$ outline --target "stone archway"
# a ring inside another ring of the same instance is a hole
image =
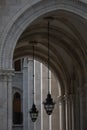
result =
[[[87,18],[87,14],[83,7],[80,8],[77,3],[77,5],[75,4],[74,6],[73,2],[59,2],[55,1],[57,2],[52,1],[48,2],[50,1],[44,1],[42,2],[41,2],[33,6],[28,8],[29,7],[24,7],[21,11],[16,14],[8,25],[5,32],[3,34],[1,40],[1,46],[0,57],[1,55],[0,62],[0,68],[3,69],[12,69],[12,61],[14,49],[16,45],[17,41],[19,38],[21,34],[29,25],[33,21],[37,18],[46,13],[49,12],[56,10],[60,10],[60,9],[69,11],[70,12],[74,13],[80,16],[80,17]],[[7,49],[8,47],[8,51]]]
[[[12,62],[14,50],[17,42],[20,36],[25,29],[36,19],[46,13],[56,10],[61,10],[59,9],[70,11],[68,12],[76,13],[74,14],[81,16],[79,17],[87,18],[87,12],[83,9],[82,5],[80,10],[78,7],[79,7],[78,4],[74,6],[72,2],[63,2],[43,1],[33,6],[28,8],[29,7],[24,7],[23,11],[22,13],[22,9],[19,13],[18,11],[19,14],[18,14],[13,18],[11,22],[7,27],[5,33],[3,33],[1,41],[0,61],[1,76],[1,80],[2,79],[0,83],[2,87],[5,86],[9,88],[9,92],[10,92],[8,95],[8,88],[5,92],[6,95],[5,100],[6,103],[4,107],[7,111],[9,109],[8,106],[8,101],[11,101],[11,79],[8,84],[8,77],[9,79],[12,78],[8,76],[11,74],[12,66]],[[1,129],[6,130],[8,129],[11,130],[11,116],[12,116],[10,112],[6,111],[7,112],[6,114],[7,118],[5,119],[6,123],[6,126],[1,126],[0,125]],[[85,73],[84,64],[86,62],[81,59],[83,67],[83,74]],[[82,71],[78,73],[81,74],[82,74]],[[79,80],[82,79],[80,76]],[[63,78],[66,79],[66,76]],[[67,81],[64,82],[67,84]],[[3,119],[4,121],[4,117],[2,117]],[[84,76],[83,76],[84,78],[86,77]],[[67,72],[66,70],[65,73]],[[6,82],[7,84],[5,84]],[[9,83],[9,87],[8,85]],[[9,94],[9,98],[8,96]],[[79,129],[78,127],[77,129]],[[6,99],[7,98],[7,101]],[[10,105],[11,107],[11,104]]]
[[[28,7],[28,5],[22,9],[22,10],[17,13],[19,14],[16,14],[8,25],[6,29],[6,32],[3,33],[1,41],[1,49],[0,54],[1,58],[0,59],[0,63],[1,73],[4,73],[1,71],[6,70],[12,70],[12,62],[14,50],[17,42],[20,36],[23,32],[34,20],[43,15],[49,12],[57,10],[63,10],[71,12],[77,15],[78,16],[82,17],[84,20],[86,17],[86,12],[84,8],[83,10],[83,7],[78,5],[78,3],[74,5],[73,2],[67,2],[63,1],[65,2],[55,1],[57,2],[51,1],[52,2],[47,1],[43,1],[36,4],[31,7]],[[84,62],[82,57],[81,61],[83,65],[84,68]],[[79,36],[81,41],[83,41],[80,36]],[[85,69],[84,72],[85,74]],[[84,47],[85,49],[85,46]]]

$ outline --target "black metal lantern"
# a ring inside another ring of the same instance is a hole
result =
[[[50,53],[49,48],[49,23],[50,25],[49,20],[51,19],[53,19],[49,17],[47,18],[48,20],[48,92],[46,100],[43,102],[44,106],[45,109],[47,114],[50,115],[52,114],[54,108],[55,102],[54,103],[50,93],[49,88],[49,78],[50,80],[49,73],[49,65],[50,59],[50,55],[49,51]]]
[[[33,104],[31,109],[30,112],[30,116],[32,121],[35,122],[37,119],[38,115],[38,111],[35,104]]]
[[[34,102],[34,44],[33,47],[33,103],[32,107],[29,112],[30,112],[30,116],[33,123],[34,122],[37,120],[38,115],[38,111]],[[33,43],[32,42],[32,44],[33,44]]]
[[[52,97],[51,99],[51,95],[52,94],[48,93],[46,100],[44,103],[44,107],[46,111],[47,114],[50,115],[51,115],[54,108],[55,102],[54,104]]]

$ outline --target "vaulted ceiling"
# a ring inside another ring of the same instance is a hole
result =
[[[86,34],[87,27],[87,23],[85,20],[78,16],[72,13],[66,11],[61,10],[57,11],[56,11],[48,13],[32,22],[32,23],[22,34],[19,39],[14,52],[14,60],[18,58],[28,56],[32,56],[32,51],[33,49],[31,44],[29,43],[32,41],[38,42],[37,43],[35,46],[35,56],[37,60],[39,60],[45,64],[47,64],[48,46],[48,27],[47,20],[43,18],[50,16],[54,18],[54,20],[50,21],[50,38],[49,36],[50,44],[50,64],[51,68],[58,76],[60,80],[61,80],[65,79],[68,83],[70,81],[72,70],[73,72],[73,67],[74,65],[78,75],[81,74],[86,71],[85,69],[84,62],[87,63],[86,54],[87,56],[87,47],[86,40],[87,32]]]

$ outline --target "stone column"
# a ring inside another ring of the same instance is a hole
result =
[[[71,130],[75,130],[75,124],[74,126],[75,121],[74,123],[75,115],[75,109],[74,105],[75,101],[74,103],[75,99],[75,95],[73,94],[71,94],[69,95],[70,99],[70,107],[71,119]]]
[[[0,130],[12,130],[12,79],[13,71],[9,70],[3,70],[5,71],[0,71]]]
[[[58,99],[59,105],[59,130],[66,130],[66,126],[65,117],[65,100],[64,96],[60,96]]]
[[[24,58],[23,71],[23,130],[28,130],[28,59],[26,58]]]
[[[77,89],[75,94],[74,101],[74,130],[80,130],[80,119],[81,121],[80,116],[80,97],[78,89]],[[77,85],[77,87],[78,87],[78,86]]]
[[[28,58],[27,56],[26,58],[24,58],[23,74],[23,126],[24,126],[23,130],[33,130],[34,128],[34,126],[31,120],[29,111],[30,111],[31,108],[33,103],[33,60]]]
[[[41,80],[42,75],[41,77],[42,74],[41,73],[42,69],[41,71],[42,67],[40,66],[42,66],[40,62],[36,61],[35,62],[35,104],[37,108],[39,113],[38,112],[38,116],[36,122],[34,124],[34,130],[43,130],[43,126],[42,123],[43,119],[42,114],[42,104],[43,106],[42,101],[42,91],[41,88],[42,90],[41,82],[42,78]],[[42,118],[42,122],[41,120]]]
[[[32,106],[33,102],[33,60],[29,58],[28,59],[28,130],[34,130],[34,124],[31,119],[30,117],[30,113],[29,112]]]
[[[72,94],[68,95],[65,95],[65,104],[66,118],[66,130],[74,130],[74,95]]]
[[[86,84],[82,86],[79,91],[80,95],[80,130],[86,130],[87,128],[87,84]]]
[[[65,96],[65,108],[66,120],[66,130],[69,130],[69,100],[68,96]]]
[[[59,118],[60,121],[60,129],[58,130],[74,130],[74,114],[75,116],[74,110],[75,112],[74,105],[74,95],[70,94],[71,95],[66,95],[59,97],[59,113],[60,117],[59,115],[60,119]]]

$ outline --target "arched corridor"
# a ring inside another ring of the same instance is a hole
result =
[[[35,47],[35,59],[46,66],[47,66],[48,62],[47,55],[48,57],[48,47],[47,45],[48,41],[47,22],[44,17],[53,17],[54,20],[50,22],[50,33],[49,31],[50,37],[49,39],[50,43],[50,69],[53,73],[59,83],[58,91],[57,95],[55,92],[57,92],[57,87],[55,88],[54,81],[51,83],[53,87],[52,88],[52,95],[56,101],[56,97],[59,103],[55,105],[54,116],[50,121],[54,122],[55,125],[51,125],[53,126],[48,128],[51,130],[86,130],[87,128],[86,122],[87,116],[87,101],[86,103],[87,95],[87,42],[86,44],[87,38],[87,4],[82,2],[84,1],[74,0],[76,1],[69,0],[71,1],[65,0],[61,1],[47,0],[36,1],[30,2],[26,0],[26,2],[20,4],[16,3],[15,6],[9,5],[7,2],[7,6],[5,12],[2,11],[4,17],[7,9],[9,9],[8,16],[10,16],[6,18],[6,22],[2,17],[3,24],[1,24],[1,28],[0,49],[0,92],[0,118],[1,116],[0,123],[0,130],[12,130],[13,123],[12,120],[13,117],[12,112],[12,101],[13,93],[16,87],[17,83],[24,88],[20,92],[20,87],[16,89],[22,95],[23,99],[21,112],[23,112],[23,130],[36,130],[38,129],[43,130],[46,128],[42,127],[40,128],[38,124],[42,125],[46,127],[48,124],[47,119],[48,121],[48,117],[44,111],[39,115],[38,120],[35,126],[30,122],[29,117],[27,113],[27,106],[29,109],[31,103],[28,100],[27,104],[25,99],[32,99],[31,90],[32,92],[32,81],[29,75],[31,75],[32,71],[32,60],[29,68],[28,65],[28,58],[32,59],[33,52],[31,41],[38,43]],[[43,109],[42,105],[42,98],[46,97],[46,88],[44,80],[42,84],[41,75],[36,74],[36,80],[35,85],[39,87],[36,91],[37,91],[37,103],[40,110]],[[23,70],[22,76],[15,74],[14,65],[14,61],[17,70]],[[16,62],[19,59],[21,59],[21,64],[19,63],[20,61]],[[45,93],[43,95],[41,97],[41,92]],[[56,116],[56,111],[58,111],[58,116]],[[42,74],[40,69],[38,73]],[[41,85],[42,85],[43,92],[41,90]],[[56,120],[59,120],[57,125]],[[39,77],[41,79],[37,82]],[[15,79],[15,86],[13,80]],[[43,73],[46,71],[44,68]],[[15,8],[9,8],[10,6]],[[12,13],[11,10],[15,10]],[[29,84],[30,88],[27,88]],[[20,79],[20,81],[17,80]],[[43,114],[43,116],[40,115]],[[41,118],[44,117],[44,119]]]

